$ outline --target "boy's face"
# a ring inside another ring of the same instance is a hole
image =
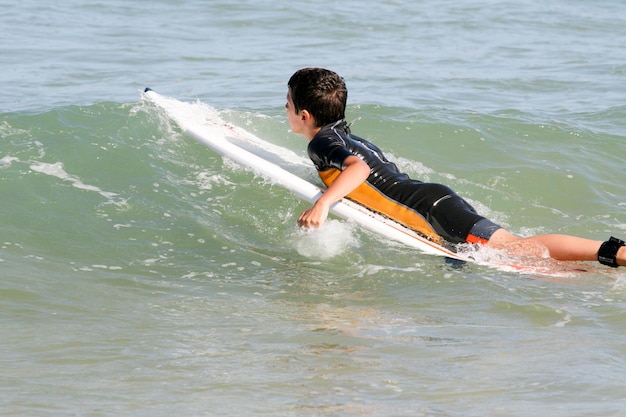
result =
[[[303,123],[302,119],[298,113],[296,113],[295,107],[292,100],[290,92],[288,90],[287,97],[287,102],[285,106],[288,122],[290,126],[291,131],[296,134],[303,134]]]

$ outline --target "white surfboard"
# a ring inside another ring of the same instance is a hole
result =
[[[315,202],[323,192],[319,187],[285,169],[268,159],[259,155],[269,152],[280,157],[265,145],[263,152],[253,152],[246,147],[240,145],[244,143],[259,144],[265,143],[247,131],[227,123],[212,108],[207,108],[200,114],[192,109],[189,104],[170,97],[163,96],[147,88],[143,96],[162,110],[188,135],[194,138],[216,152],[229,158],[249,169],[288,189],[301,199],[311,203]],[[429,240],[412,230],[383,216],[377,214],[347,199],[343,199],[330,207],[330,212],[338,217],[352,221],[365,228],[428,254],[442,256],[459,260],[469,260],[450,250]]]

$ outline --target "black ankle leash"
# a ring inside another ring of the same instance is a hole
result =
[[[598,252],[598,261],[602,264],[612,267],[619,267],[616,260],[617,252],[622,246],[626,246],[625,242],[621,240],[614,237],[610,237],[608,241],[603,242]]]

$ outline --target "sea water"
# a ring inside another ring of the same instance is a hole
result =
[[[146,85],[163,94],[213,106],[225,119],[306,159],[305,140],[288,132],[283,109],[288,77],[302,66],[327,66],[343,75],[350,91],[348,114],[354,132],[375,142],[411,177],[450,185],[486,215],[519,235],[554,232],[605,240],[611,235],[626,238],[626,102],[626,5],[620,1],[357,1],[307,3],[256,1],[25,1],[3,4],[0,20],[0,306],[0,415],[9,416],[618,416],[624,411],[626,296],[623,272],[593,267],[588,273],[547,277],[509,272],[478,265],[456,265],[385,240],[344,221],[333,219],[318,233],[298,231],[295,219],[308,206],[279,186],[211,152],[181,132],[140,97]]]

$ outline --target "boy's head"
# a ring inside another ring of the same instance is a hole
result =
[[[288,81],[289,93],[294,105],[296,114],[303,110],[307,110],[314,118],[317,126],[321,127],[345,118],[345,111],[347,100],[347,90],[343,78],[334,72],[323,68],[306,68],[296,71]]]

